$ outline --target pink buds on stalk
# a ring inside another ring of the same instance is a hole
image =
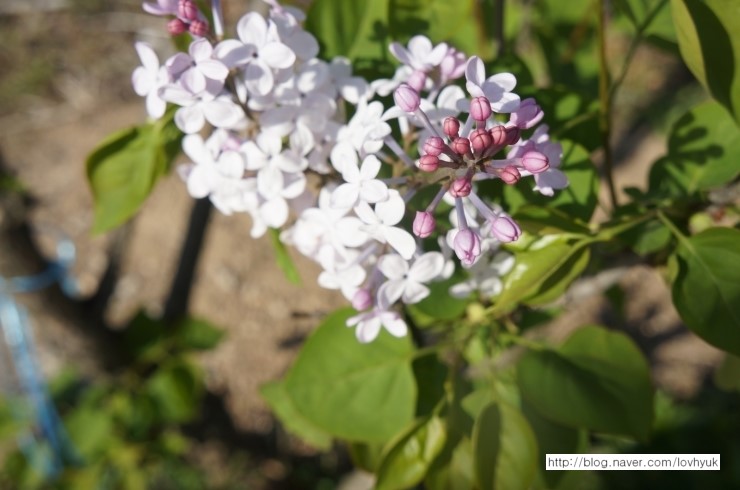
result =
[[[470,193],[472,189],[472,184],[470,179],[465,177],[461,177],[453,181],[450,187],[449,193],[454,197],[467,197]]]
[[[199,37],[204,37],[208,34],[209,30],[208,25],[205,21],[198,20],[194,20],[190,25],[188,31],[193,35]]]
[[[490,134],[487,130],[483,129],[475,129],[470,135],[470,141],[472,148],[475,153],[479,155],[483,153],[487,150],[492,146],[493,140]]]
[[[524,168],[533,174],[537,174],[543,172],[549,168],[549,162],[547,156],[539,152],[535,151],[527,151],[522,157],[522,164]]]
[[[454,139],[451,146],[453,150],[456,153],[460,155],[465,155],[470,153],[470,142],[467,138],[459,137]]]
[[[431,212],[423,211],[425,212],[417,211],[415,217],[412,228],[413,234],[421,238],[426,238],[432,234],[436,227],[436,221]]]
[[[452,139],[456,138],[459,134],[460,124],[459,120],[453,117],[446,117],[443,122],[443,128],[446,135]]]
[[[167,31],[172,35],[178,35],[183,33],[188,30],[188,25],[179,18],[174,18],[167,23]]]
[[[503,243],[507,243],[515,241],[521,236],[521,230],[515,221],[507,216],[499,216],[491,221],[491,234],[498,240]]]
[[[469,228],[459,230],[453,241],[453,247],[456,254],[464,266],[470,266],[474,264],[477,259],[481,254],[481,243],[480,238],[477,233]]]
[[[196,4],[191,0],[178,0],[178,16],[183,19],[190,21],[195,21],[198,17],[198,8]]]
[[[512,185],[517,183],[520,179],[521,175],[518,169],[514,166],[508,166],[502,169],[501,168],[499,175],[502,180],[507,184]]]
[[[486,120],[491,116],[492,112],[489,100],[485,97],[476,97],[471,100],[470,107],[470,115],[474,120],[478,122],[482,122]]]
[[[490,136],[491,134],[492,141],[492,145],[498,147],[502,147],[506,145],[507,139],[507,133],[505,127],[501,125],[492,127],[489,131]]]
[[[446,145],[442,139],[442,138],[435,136],[427,138],[424,144],[423,150],[426,154],[431,155],[436,157],[440,155],[444,150]]]
[[[373,299],[371,294],[368,290],[364,288],[360,288],[354,293],[351,303],[354,309],[358,311],[362,311],[367,309],[371,307],[373,303]]]
[[[422,156],[419,161],[418,166],[419,169],[425,172],[432,172],[436,171],[439,167],[439,161],[438,157],[430,154]]]
[[[427,76],[423,71],[415,70],[411,75],[407,81],[408,85],[419,93],[425,87]]]
[[[413,113],[420,107],[420,98],[419,93],[408,84],[402,83],[394,92],[394,100],[396,105],[406,112]]]

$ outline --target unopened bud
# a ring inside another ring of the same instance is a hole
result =
[[[394,92],[394,100],[396,105],[406,112],[411,113],[415,112],[420,107],[420,98],[419,93],[406,83],[402,83]]]
[[[493,139],[488,131],[484,129],[475,129],[470,135],[470,141],[472,148],[475,153],[479,155],[483,153],[492,146]]]
[[[371,307],[373,303],[373,299],[371,293],[365,288],[360,288],[354,293],[351,303],[354,309],[358,311],[362,311],[367,309]]]
[[[489,133],[492,138],[492,144],[498,147],[502,147],[507,145],[507,140],[508,136],[505,127],[500,125],[490,128]]]
[[[453,247],[456,254],[464,266],[470,266],[474,264],[477,259],[481,254],[481,243],[480,238],[477,233],[469,228],[467,228],[457,233],[453,241]]]
[[[509,122],[521,129],[528,129],[536,125],[543,118],[544,113],[540,107],[533,98],[527,98],[521,102],[519,108],[511,114]]]
[[[492,112],[489,100],[485,97],[481,96],[482,97],[476,97],[471,100],[470,107],[470,114],[472,118],[476,121],[481,122],[487,120],[491,116]]]
[[[467,138],[461,137],[457,137],[452,143],[452,148],[457,154],[461,155],[465,155],[470,153],[470,142]]]
[[[425,238],[431,235],[434,231],[436,227],[436,221],[431,213],[426,211],[422,212],[417,210],[412,227],[412,230],[415,235],[421,238]]]
[[[491,234],[498,240],[503,243],[508,243],[517,240],[521,234],[520,228],[514,220],[507,216],[500,216],[491,221]]]
[[[167,29],[170,35],[178,35],[183,33],[187,31],[188,25],[179,18],[174,18],[167,23]]]
[[[423,151],[427,154],[434,156],[439,156],[444,150],[446,145],[442,139],[442,138],[435,136],[430,136],[425,142],[423,147]]]
[[[406,83],[412,88],[418,92],[421,92],[425,85],[427,79],[427,75],[423,71],[415,70],[410,76]]]
[[[460,124],[459,120],[453,117],[446,117],[443,122],[444,133],[452,139],[456,138],[459,134]]]
[[[508,166],[503,169],[501,169],[499,175],[502,180],[507,184],[513,185],[517,183],[521,179],[521,175],[518,169],[514,166]]]
[[[506,134],[506,140],[505,145],[514,145],[519,141],[521,132],[519,128],[515,126],[506,126],[504,127]]]
[[[543,172],[549,168],[549,162],[547,156],[539,152],[535,151],[527,151],[522,157],[522,164],[524,168],[533,174],[537,174]]]
[[[419,161],[418,166],[419,169],[425,172],[432,172],[436,171],[439,167],[439,157],[429,154],[422,156]]]
[[[196,4],[191,0],[179,0],[178,5],[178,16],[183,19],[190,21],[195,21],[198,17],[198,8]]]
[[[189,32],[194,36],[200,37],[204,37],[209,33],[209,28],[207,22],[199,20],[194,20],[189,27]]]
[[[472,189],[472,185],[471,180],[465,177],[461,177],[453,181],[450,187],[449,193],[454,197],[467,197],[470,193]]]

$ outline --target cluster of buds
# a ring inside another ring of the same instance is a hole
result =
[[[207,19],[199,9],[195,1],[191,0],[158,0],[153,3],[144,3],[143,7],[145,11],[151,14],[161,16],[166,16],[172,18],[168,21],[167,28],[168,32],[173,35],[178,35],[187,32],[194,36],[201,37],[206,37],[209,33],[209,25]]]
[[[134,74],[134,89],[146,99],[150,117],[162,117],[167,102],[179,106],[174,121],[185,134],[182,150],[194,161],[180,169],[192,197],[207,197],[224,213],[246,212],[253,218],[252,236],[259,237],[269,228],[283,229],[280,238],[323,267],[318,282],[322,287],[339,290],[359,313],[347,321],[361,342],[373,341],[382,328],[399,337],[408,331],[397,304],[415,304],[430,295],[429,282],[451,278],[458,264],[467,270],[467,277],[450,288],[450,295],[463,296],[476,292],[491,298],[501,292],[501,277],[513,267],[513,257],[499,248],[522,235],[519,226],[504,210],[477,193],[478,181],[498,178],[507,186],[533,175],[536,191],[546,195],[569,184],[560,170],[561,145],[549,141],[546,126],[540,125],[524,140],[522,134],[538,125],[544,114],[533,99],[521,100],[513,91],[517,80],[508,72],[486,78],[481,59],[465,55],[443,43],[435,45],[425,36],[416,36],[405,46],[393,42],[389,51],[402,63],[392,79],[370,81],[352,75],[350,62],[340,57],[328,62],[318,59],[318,42],[301,27],[302,12],[265,0],[271,7],[268,19],[250,12],[237,22],[237,39],[213,40],[195,34],[188,53],[179,53],[160,65],[151,47],[136,43],[143,64]],[[202,14],[188,10],[188,0],[158,0],[156,4],[145,4],[145,10],[191,23]],[[409,203],[419,190],[436,185],[436,197],[422,210],[417,210],[409,231],[405,226]],[[322,174],[323,187],[316,192],[307,183],[306,172]],[[218,1],[212,1],[214,25],[221,24]],[[468,95],[453,82],[465,75]],[[393,92],[394,107],[385,108],[383,100]],[[452,208],[448,219],[443,219],[442,203]],[[207,123],[213,130],[205,140],[201,135]]]

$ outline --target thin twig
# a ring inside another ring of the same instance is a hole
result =
[[[604,150],[604,171],[609,193],[612,209],[618,208],[618,203],[613,174],[613,157],[610,139],[611,139],[611,114],[610,77],[606,52],[606,0],[599,1],[598,20],[599,68],[599,94],[600,110],[599,125],[602,143]]]

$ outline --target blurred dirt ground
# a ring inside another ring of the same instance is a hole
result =
[[[92,200],[83,168],[86,156],[108,133],[146,120],[143,104],[130,87],[130,73],[139,63],[132,45],[135,39],[145,39],[167,48],[163,20],[140,13],[138,1],[56,0],[12,1],[0,5],[0,124],[0,153],[5,169],[15,175],[34,201],[20,216],[8,202],[0,202],[0,228],[15,218],[54,226],[71,237],[79,252],[74,271],[84,295],[93,293],[107,265],[110,236],[91,236]],[[226,329],[228,337],[216,350],[202,357],[210,390],[225,396],[229,412],[239,429],[263,433],[271,429],[273,421],[257,391],[260,384],[279,377],[289,365],[302,339],[325,313],[345,303],[338,294],[315,287],[317,267],[293,253],[304,281],[302,287],[289,283],[277,268],[269,239],[251,240],[248,216],[225,217],[214,212],[197,272],[190,312]],[[721,355],[684,329],[670,302],[670,294],[658,272],[634,265],[613,278],[624,290],[624,313],[617,312],[602,295],[571,295],[566,315],[553,326],[555,337],[562,338],[573,328],[587,323],[602,322],[626,328],[650,357],[657,386],[681,397],[691,396]],[[175,173],[162,180],[131,226],[122,271],[107,318],[121,326],[141,307],[153,314],[159,314],[173,274],[193,201]],[[33,295],[22,298],[32,314],[44,369],[51,375],[64,366],[74,364],[93,373],[95,366],[87,361],[89,345],[65,316]],[[661,135],[648,135],[618,167],[618,185],[643,185],[649,163],[666,150]],[[0,274],[7,275],[32,272],[23,269],[15,251],[0,241]],[[229,2],[232,12],[239,12],[247,2]]]

